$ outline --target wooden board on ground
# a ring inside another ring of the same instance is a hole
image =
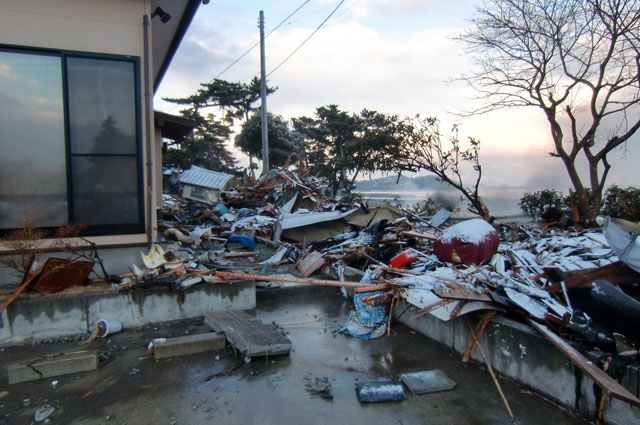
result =
[[[290,340],[280,333],[276,331],[270,326],[264,324],[254,317],[243,311],[222,311],[218,312],[211,312],[204,315],[205,323],[214,330],[218,332],[223,332],[230,343],[235,345],[236,349],[249,357],[269,356],[276,355],[289,354],[292,346]]]
[[[484,301],[491,302],[492,300],[489,294],[482,292],[483,293],[476,292],[472,290],[462,288],[456,289],[449,289],[435,288],[431,291],[441,298],[461,300],[476,301]]]

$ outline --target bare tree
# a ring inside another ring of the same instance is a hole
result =
[[[418,117],[405,121],[405,135],[402,149],[396,152],[396,160],[398,164],[398,170],[404,170],[413,171],[426,170],[436,175],[439,180],[448,184],[461,193],[462,197],[468,201],[468,210],[489,220],[489,211],[479,195],[479,187],[482,175],[482,170],[479,158],[479,151],[480,141],[469,137],[469,143],[466,148],[461,145],[458,135],[458,128],[454,125],[451,136],[444,136],[439,129],[438,120],[432,117],[424,118]],[[475,173],[475,183],[471,185],[464,184],[463,173],[468,178]]]
[[[587,220],[594,219],[600,209],[603,190],[611,165],[607,156],[631,138],[640,127],[640,5],[637,0],[486,0],[478,7],[470,29],[457,37],[466,43],[478,66],[471,74],[461,77],[483,97],[484,104],[469,114],[484,113],[504,108],[530,106],[541,108],[550,126],[554,149],[550,154],[562,160],[577,194],[580,209]],[[580,175],[577,160],[586,160],[588,175]],[[592,199],[588,196],[587,186],[592,190]]]

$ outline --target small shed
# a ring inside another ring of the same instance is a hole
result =
[[[182,195],[184,198],[211,203],[217,203],[220,199],[220,192],[228,187],[232,184],[233,175],[225,173],[208,170],[207,169],[192,165],[190,169],[183,172],[180,176],[180,183],[182,187]]]

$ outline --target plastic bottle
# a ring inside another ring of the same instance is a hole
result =
[[[407,249],[394,257],[390,260],[390,264],[392,268],[402,268],[410,263],[414,261],[418,258],[418,253],[413,249]]]

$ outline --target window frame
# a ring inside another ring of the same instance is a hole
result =
[[[82,224],[74,221],[73,157],[108,157],[112,158],[117,157],[135,158],[136,166],[138,210],[136,216],[137,222],[113,224],[100,224],[88,225],[81,236],[104,236],[130,234],[145,234],[144,168],[143,163],[144,158],[143,143],[141,84],[140,56],[112,54],[59,49],[0,44],[0,52],[52,56],[60,58],[62,99],[62,111],[63,119],[67,198],[67,223]],[[131,63],[133,67],[134,79],[133,83],[134,89],[133,93],[135,120],[135,152],[131,154],[72,154],[71,147],[69,81],[69,76],[67,66],[67,58],[73,58],[92,59]],[[0,229],[0,234],[6,234],[17,229]],[[43,227],[53,234],[58,227]]]

